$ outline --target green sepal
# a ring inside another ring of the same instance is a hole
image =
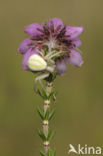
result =
[[[44,120],[44,112],[39,109],[41,108],[37,108],[37,111],[42,120]]]
[[[48,140],[47,139],[43,131],[42,130],[38,130],[38,133],[42,140],[44,141]]]

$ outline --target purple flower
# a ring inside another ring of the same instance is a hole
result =
[[[67,26],[66,29],[65,35],[67,40],[71,40],[70,39],[72,40],[78,37],[83,31],[83,27],[77,27]]]
[[[54,66],[56,71],[57,69],[59,74],[64,74],[66,70],[65,57],[69,64],[72,64],[76,66],[81,66],[83,61],[82,60],[82,56],[74,49],[76,49],[81,46],[81,41],[78,39],[79,35],[83,32],[83,28],[82,26],[78,27],[64,25],[62,20],[58,18],[53,18],[51,19],[42,25],[40,24],[34,23],[30,25],[25,27],[25,31],[29,36],[31,38],[28,38],[22,42],[18,50],[22,54],[24,54],[23,63],[22,61],[23,69],[24,70],[31,70],[29,69],[28,69],[27,62],[30,56],[36,53],[36,54],[41,55],[41,56],[47,63],[47,70],[46,68],[45,71],[48,70],[52,72],[54,71]],[[54,62],[53,64],[50,62]]]
[[[77,38],[72,41],[72,45],[75,49],[81,46],[81,41]]]
[[[69,55],[70,56],[66,58],[67,62],[70,64],[80,67],[83,63],[82,57],[81,57],[80,53],[76,52],[78,51],[72,50],[71,50]]]
[[[35,37],[39,35],[42,35],[42,32],[39,30],[43,30],[43,26],[39,24],[35,23],[34,23],[30,25],[25,27],[25,32],[32,37]]]
[[[18,49],[21,54],[22,54],[26,53],[29,49],[29,46],[32,42],[32,40],[28,38],[23,41]]]
[[[53,18],[48,21],[48,26],[50,29],[53,25],[54,30],[58,30],[57,31],[62,29],[64,26],[62,20],[57,18]]]
[[[64,59],[60,60],[57,60],[56,63],[56,68],[58,72],[60,75],[64,75],[66,71],[66,64],[64,60]]]

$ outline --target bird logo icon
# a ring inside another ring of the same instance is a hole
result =
[[[78,153],[72,144],[69,144],[70,150],[69,148],[68,154],[70,154],[72,152],[78,154]]]

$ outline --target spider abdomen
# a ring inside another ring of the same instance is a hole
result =
[[[47,66],[47,62],[40,56],[36,54],[34,54],[30,56],[28,60],[28,68],[33,71],[40,71],[45,70]]]

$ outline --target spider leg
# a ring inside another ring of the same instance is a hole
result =
[[[41,81],[42,80],[49,76],[49,73],[44,73],[46,74],[42,74],[36,77],[34,83],[34,88],[35,92],[37,92],[37,88],[36,85],[38,81],[39,81],[42,88],[44,89],[44,87]]]
[[[39,80],[39,82],[41,86],[44,91],[46,90],[41,80]]]
[[[45,59],[49,59],[47,58],[54,54],[56,53],[56,51],[52,51],[48,53],[45,57]]]
[[[52,59],[53,57],[57,57],[64,52],[59,51],[61,52],[56,52],[56,53],[48,57],[48,59]]]

